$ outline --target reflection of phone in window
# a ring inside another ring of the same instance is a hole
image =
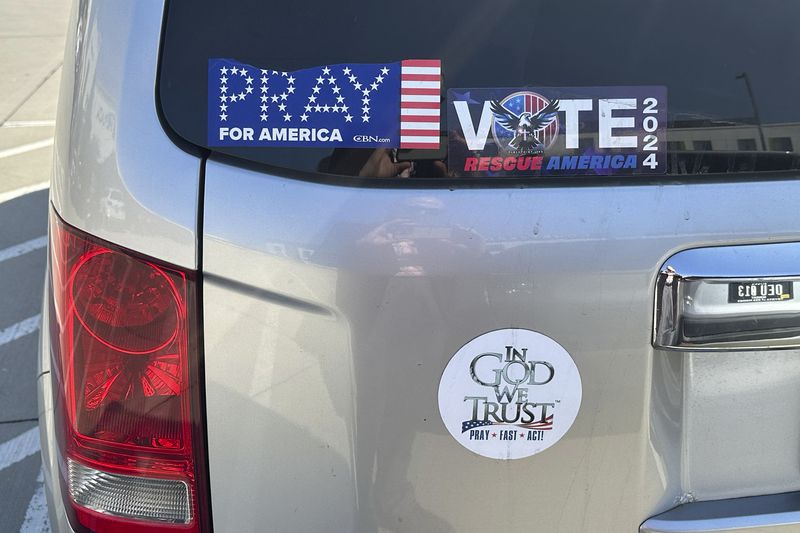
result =
[[[440,137],[439,149],[399,149],[397,152],[397,162],[412,161],[441,161],[445,159],[447,154],[447,138],[445,134],[441,134]]]

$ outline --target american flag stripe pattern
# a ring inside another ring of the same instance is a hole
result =
[[[526,94],[524,98],[524,110],[531,113],[536,113],[547,106],[548,102],[539,97],[536,97],[532,94]],[[558,126],[557,121],[554,121],[544,128],[539,135],[541,141],[545,146],[549,146],[553,137],[558,135]]]
[[[403,60],[401,64],[401,115],[400,148],[411,149],[438,149],[440,144],[441,60]]]
[[[513,426],[531,430],[542,430],[544,431],[553,429],[553,415],[550,415],[544,420],[527,424],[523,423],[509,424],[497,423],[490,421],[485,421],[469,420],[462,422],[462,433],[475,428],[491,425],[504,426]]]

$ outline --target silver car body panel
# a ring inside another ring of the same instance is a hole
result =
[[[651,346],[654,283],[659,269],[674,252],[696,247],[791,241],[800,234],[800,223],[791,198],[800,193],[800,184],[792,181],[479,190],[357,188],[296,181],[210,161],[207,166],[204,246],[204,300],[210,472],[215,523],[240,531],[259,531],[267,519],[278,530],[470,532],[523,526],[533,518],[541,531],[634,531],[648,517],[685,502],[799,490],[797,444],[800,367],[796,351],[710,354],[655,351]],[[566,348],[579,367],[583,382],[583,406],[568,436],[551,448],[528,459],[505,462],[482,458],[464,449],[449,436],[439,417],[436,398],[440,374],[452,355],[471,338],[488,331],[508,327],[528,328],[548,335]],[[773,207],[756,217],[741,217],[738,198]]]
[[[654,285],[660,268],[673,254],[689,248],[798,241],[798,181],[749,181],[685,184],[467,189],[360,188],[299,181],[210,161],[206,169],[203,272],[204,349],[213,519],[216,531],[459,532],[530,528],[551,532],[620,532],[647,531],[722,531],[734,522],[705,522],[677,530],[675,515],[648,518],[692,502],[799,491],[800,363],[797,351],[698,353],[652,349]],[[158,121],[154,92],[163,2],[87,2],[74,16],[63,76],[52,187],[52,202],[65,221],[96,236],[186,268],[198,266],[196,239],[200,161],[173,144]],[[450,436],[438,416],[437,389],[443,367],[461,346],[484,331],[514,327],[536,330],[558,341],[577,363],[583,382],[583,406],[567,437],[539,455],[512,461],[490,460],[467,451]],[[47,327],[42,328],[40,411],[48,499],[53,530],[68,533],[56,473]],[[770,522],[738,521],[756,531],[795,529],[795,517],[776,512]]]
[[[62,77],[55,143],[51,198],[59,213],[66,222],[104,239],[186,268],[196,269],[196,237],[200,160],[177,147],[168,137],[159,121],[154,94],[163,11],[163,1],[146,0],[133,2],[81,2],[73,10]]]

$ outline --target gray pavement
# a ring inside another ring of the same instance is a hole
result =
[[[0,302],[0,491],[4,496],[0,501],[0,532],[35,532],[48,531],[40,471],[41,462],[39,454],[36,388],[37,368],[38,322],[41,311],[41,296],[45,272],[46,252],[41,239],[46,233],[47,190],[42,190],[0,204],[0,292],[3,296]],[[32,243],[20,249],[18,244]]]
[[[70,3],[66,0],[0,0],[0,64],[3,74],[0,78],[0,194],[28,185],[49,180],[55,116],[61,69],[64,53],[64,42]]]
[[[47,190],[23,194],[49,179],[50,174],[55,116],[67,20],[70,7],[68,0],[0,0],[0,114],[0,450],[0,532],[34,532],[49,531],[41,481],[36,396],[36,361],[41,301],[46,259]]]

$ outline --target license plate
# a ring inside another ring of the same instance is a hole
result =
[[[790,281],[777,281],[775,282],[732,282],[728,284],[728,303],[734,303],[765,302],[793,300],[793,283]]]

